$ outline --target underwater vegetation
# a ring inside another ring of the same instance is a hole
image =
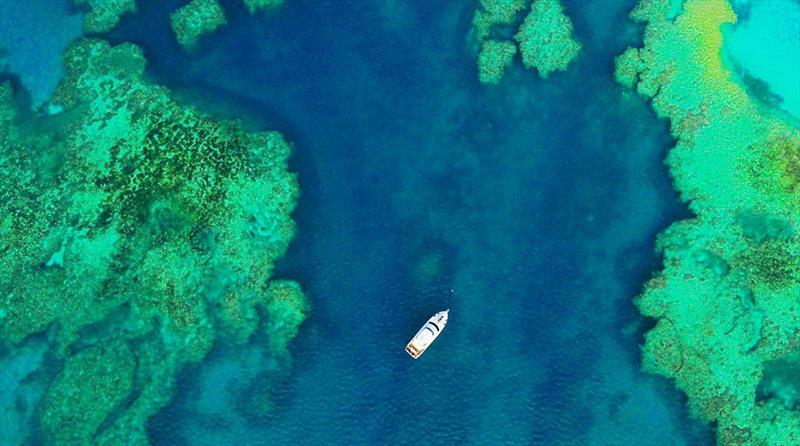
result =
[[[646,24],[643,48],[630,48],[617,58],[615,79],[649,99],[658,115],[668,119],[677,144],[669,153],[667,161],[675,186],[696,217],[676,223],[659,236],[657,247],[664,257],[664,268],[647,283],[637,303],[641,313],[658,321],[644,337],[643,369],[671,378],[686,395],[693,415],[716,425],[719,445],[763,445],[788,446],[800,444],[800,414],[795,396],[800,392],[800,377],[784,371],[799,369],[800,333],[800,132],[794,123],[766,109],[749,97],[722,60],[723,26],[737,19],[727,0],[687,0],[676,18],[669,0],[645,0],[636,7],[630,17]]]
[[[504,71],[512,63],[518,44],[524,67],[536,70],[541,78],[547,78],[552,72],[565,70],[580,52],[581,44],[574,39],[572,22],[565,13],[559,0],[533,0],[530,4],[530,9],[513,37],[514,41],[509,39],[493,38],[497,29],[507,27],[516,23],[520,12],[524,11],[528,3],[524,0],[481,0],[473,18],[473,33],[480,45],[478,57],[478,71],[479,79],[482,83],[497,84],[502,78]]]
[[[185,365],[203,359],[217,340],[246,343],[256,331],[265,331],[269,352],[281,361],[289,361],[287,347],[309,309],[298,283],[273,279],[273,263],[284,254],[296,228],[291,217],[299,192],[296,176],[286,169],[291,147],[277,132],[248,132],[238,122],[217,120],[172,100],[168,90],[143,79],[145,60],[140,49],[130,43],[114,46],[97,39],[81,39],[70,46],[64,56],[66,76],[52,97],[51,115],[33,115],[18,104],[19,92],[8,82],[0,83],[0,174],[5,180],[0,188],[0,282],[0,342],[15,346],[37,333],[46,332],[54,359],[63,364],[38,408],[41,441],[48,444],[149,445],[145,422],[170,401],[175,377]]]

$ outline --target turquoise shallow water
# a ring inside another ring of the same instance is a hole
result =
[[[206,360],[181,373],[175,397],[147,426],[154,445],[401,445],[412,444],[660,446],[714,444],[710,429],[689,419],[681,395],[665,380],[640,373],[638,346],[647,323],[638,316],[631,301],[658,262],[652,247],[656,233],[687,213],[676,199],[662,162],[671,141],[665,122],[657,120],[646,103],[612,83],[612,58],[640,38],[640,29],[626,22],[632,0],[565,1],[585,50],[569,71],[543,81],[516,65],[498,88],[477,84],[473,53],[466,40],[474,4],[457,2],[334,2],[290,0],[279,10],[267,16],[249,16],[237,1],[224,2],[230,23],[189,54],[176,44],[166,18],[181,2],[140,2],[140,14],[126,18],[110,40],[135,42],[144,48],[153,78],[203,107],[228,116],[246,116],[250,125],[282,131],[296,145],[291,168],[298,172],[303,192],[296,214],[299,233],[278,273],[301,282],[312,303],[312,313],[292,347],[292,366],[280,368],[257,339],[245,346],[217,345]],[[54,373],[37,337],[15,351],[0,353],[0,403],[12,414],[0,426],[14,440],[27,434],[42,387]],[[409,360],[402,347],[429,314],[450,307],[451,320],[443,335],[420,361]],[[271,388],[275,411],[260,417],[248,407],[248,396]]]
[[[740,0],[733,2],[738,18],[737,23],[726,28],[723,52],[740,78],[754,95],[773,103],[800,120],[800,0]]]

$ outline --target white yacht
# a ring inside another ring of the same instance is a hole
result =
[[[428,319],[425,323],[409,342],[404,350],[414,359],[418,359],[439,335],[446,325],[448,318],[449,309],[447,310],[438,312]]]

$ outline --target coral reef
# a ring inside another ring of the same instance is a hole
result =
[[[54,444],[89,444],[100,426],[114,409],[122,403],[132,390],[136,361],[132,351],[124,342],[114,341],[109,344],[88,348],[67,359],[63,370],[50,387],[46,396],[41,420],[42,426],[49,440]],[[82,382],[91,377],[91,385]]]
[[[192,0],[192,1],[173,12],[170,16],[170,20],[171,26],[176,35],[178,42],[185,47],[190,48],[194,46],[202,35],[209,33],[221,26],[226,24],[227,22],[223,9],[217,0]]]
[[[269,336],[269,351],[279,355],[288,355],[288,344],[296,335],[299,327],[305,318],[307,307],[305,298],[299,286],[296,282],[284,280],[271,281],[267,289],[267,298],[261,303],[268,313],[267,326],[267,332]]]
[[[535,68],[543,79],[554,71],[563,71],[579,53],[582,45],[572,37],[572,23],[565,14],[559,0],[532,0],[529,12],[513,37],[518,42],[524,65],[528,68]],[[479,45],[478,62],[479,81],[488,84],[497,84],[501,80],[505,68],[511,64],[517,51],[514,42],[496,36],[496,30],[505,26],[511,26],[517,22],[519,13],[525,9],[527,3],[523,0],[481,0],[480,7],[476,10],[472,23],[472,32]]]
[[[202,35],[212,32],[227,23],[224,11],[218,0],[192,0],[192,1],[173,12],[170,17],[171,26],[179,43],[188,49],[195,46]],[[252,14],[264,10],[276,8],[283,4],[284,0],[242,0],[248,11]]]
[[[582,45],[572,37],[573,26],[570,19],[565,14],[559,0],[534,0],[528,13],[514,38],[518,42],[523,62],[526,68],[535,68],[542,78],[547,78],[552,72],[566,70],[567,66],[578,56]]]
[[[777,364],[796,364],[800,343],[800,202],[798,159],[800,155],[800,130],[756,104],[735,81],[720,55],[723,39],[721,26],[737,20],[727,0],[687,0],[676,17],[670,0],[644,0],[631,12],[632,19],[646,23],[643,48],[630,48],[617,58],[616,79],[651,100],[657,115],[669,119],[676,143],[667,160],[676,188],[697,217],[674,224],[658,238],[658,248],[664,255],[664,269],[648,282],[637,303],[641,313],[658,321],[646,335],[643,350],[643,369],[675,379],[676,386],[686,393],[692,413],[700,419],[716,423],[719,445],[764,445],[787,446],[800,444],[800,415],[791,397],[798,384],[775,372]]]
[[[90,7],[90,11],[85,15],[84,22],[84,28],[87,33],[106,33],[115,27],[119,21],[121,16],[127,13],[131,13],[136,12],[136,0],[74,0],[75,5],[82,5],[86,4]]]
[[[481,43],[492,35],[493,28],[504,25],[510,25],[514,23],[518,14],[526,8],[527,0],[480,0],[480,6],[476,11],[472,21],[474,34],[477,40]]]
[[[517,51],[516,45],[512,42],[508,41],[500,41],[492,39],[484,41],[478,58],[479,76],[480,82],[488,84],[497,84],[502,78],[505,68],[511,64]]]
[[[145,61],[139,48],[127,43],[113,47],[101,40],[83,39],[73,44],[65,53],[66,76],[51,100],[64,110],[54,115],[23,116],[10,83],[0,83],[0,174],[6,180],[0,190],[0,286],[0,342],[16,344],[33,334],[47,330],[55,356],[64,360],[64,369],[50,387],[40,409],[42,431],[53,444],[147,445],[145,421],[169,401],[175,375],[185,364],[202,359],[217,339],[246,343],[262,321],[270,336],[267,347],[276,358],[283,358],[309,308],[297,283],[271,280],[274,261],[285,253],[294,233],[293,210],[299,191],[296,178],[286,168],[291,146],[276,132],[248,133],[238,122],[215,120],[197,110],[175,103],[167,90],[143,80]]]
[[[283,4],[285,0],[242,0],[245,6],[251,14],[259,11],[264,10],[275,8]]]

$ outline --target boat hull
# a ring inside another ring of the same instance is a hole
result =
[[[408,354],[414,359],[418,359],[441,333],[447,323],[449,310],[445,310],[437,313],[427,320],[420,329],[408,343],[405,349]]]

